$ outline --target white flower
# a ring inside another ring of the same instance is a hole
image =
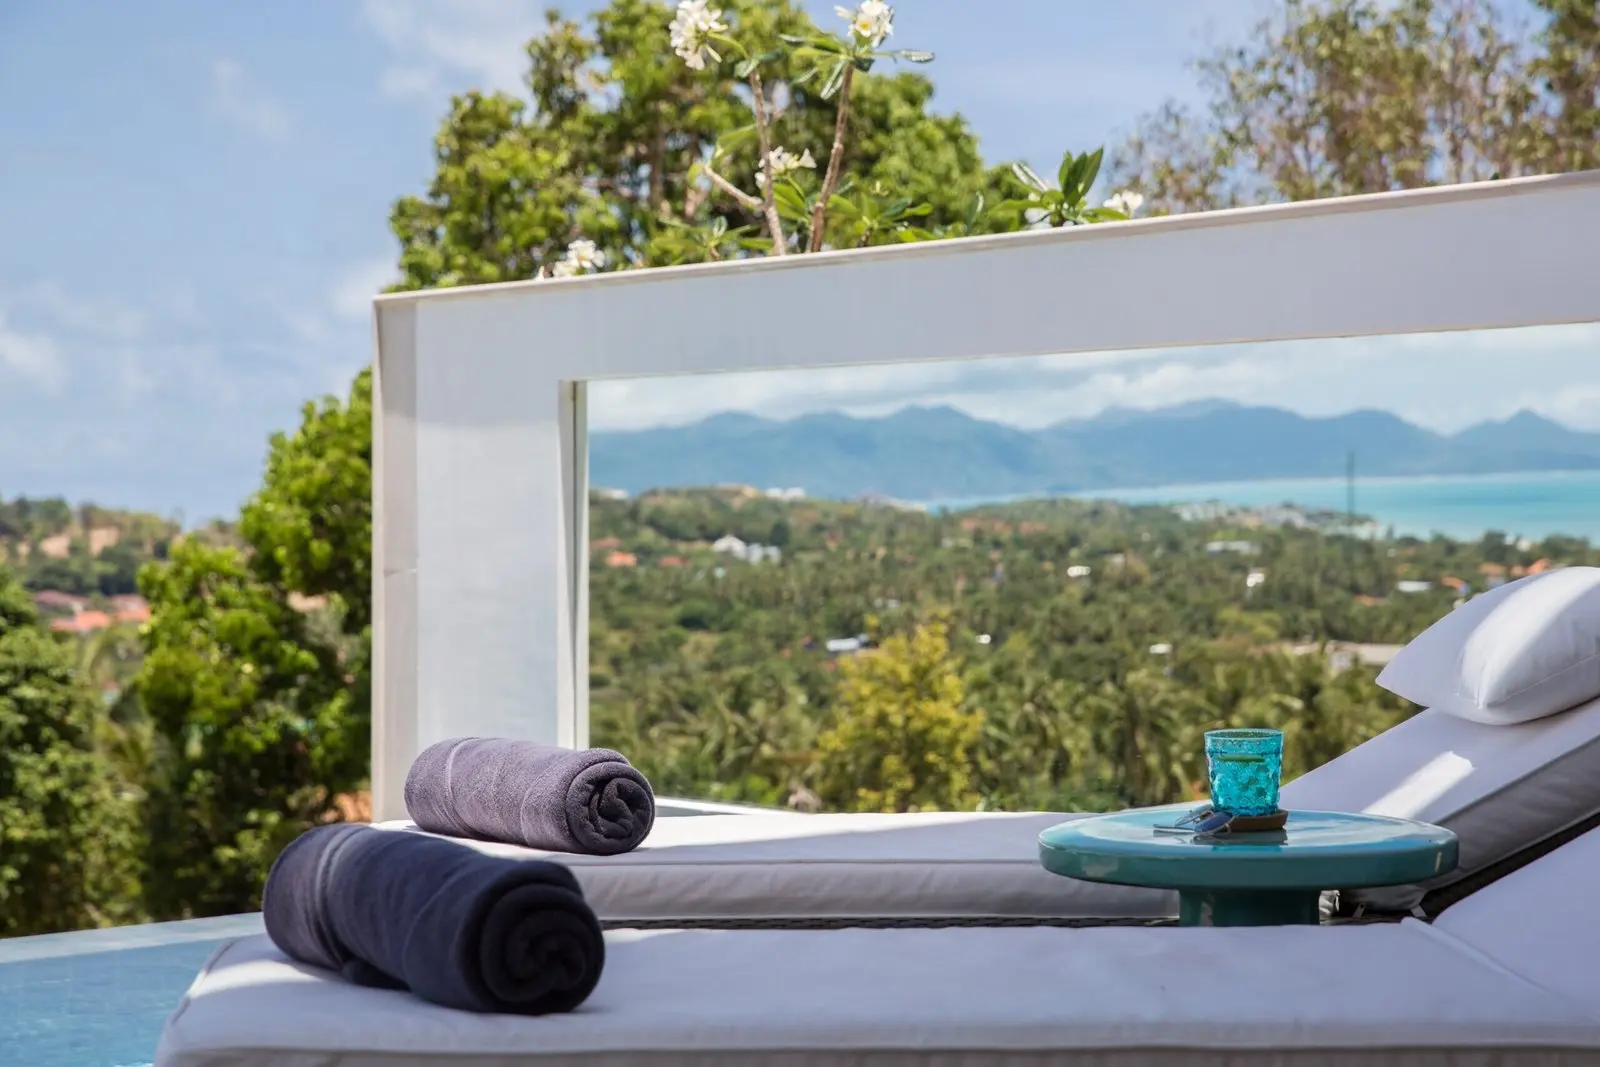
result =
[[[1132,217],[1146,200],[1142,195],[1131,190],[1124,190],[1114,194],[1104,202],[1104,207],[1117,211],[1127,216]]]
[[[816,162],[807,148],[798,158],[782,146],[775,146],[770,153],[771,176],[775,179],[798,169],[815,169]],[[762,167],[762,173],[765,178],[766,167]]]
[[[682,58],[691,70],[704,70],[707,60],[720,61],[720,56],[709,44],[709,35],[726,32],[728,28],[722,21],[722,10],[708,7],[708,0],[680,0],[674,17],[669,25],[670,43],[675,53]]]
[[[550,269],[549,276],[555,278],[565,278],[596,271],[604,267],[606,260],[605,253],[597,248],[594,242],[586,239],[579,239],[572,242],[567,248],[563,257]]]
[[[893,8],[882,0],[863,0],[855,10],[843,7],[836,7],[836,13],[847,21],[852,34],[870,47],[878,47],[892,32]]]

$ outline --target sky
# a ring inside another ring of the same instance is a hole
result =
[[[231,514],[258,482],[269,434],[294,427],[306,400],[339,391],[371,356],[370,296],[390,280],[397,250],[386,223],[394,199],[424,189],[432,168],[432,137],[453,91],[518,87],[524,43],[539,27],[546,0],[278,0],[266,5],[208,0],[0,0],[0,495],[55,495],[200,519]],[[1191,60],[1214,45],[1239,38],[1269,0],[901,0],[895,43],[935,50],[936,107],[966,114],[990,160],[1024,159],[1052,171],[1061,151],[1113,142],[1167,98],[1195,99]],[[829,408],[876,415],[910,403],[950,403],[983,417],[1034,426],[1117,403],[1147,407],[1211,394],[1280,404],[1310,413],[1367,405],[1329,362],[1382,356],[1301,345],[1290,358],[1238,351],[972,364],[728,377],[713,390],[688,382],[608,383],[591,397],[596,429],[681,423],[726,408],[779,416]],[[1565,401],[1536,396],[1508,374],[1502,339],[1474,345],[1484,376],[1443,393],[1425,387],[1424,357],[1404,367],[1418,384],[1406,415],[1441,429],[1505,413],[1520,397],[1574,423],[1600,426],[1600,373],[1584,379],[1581,359],[1596,352],[1591,334],[1558,331],[1537,341],[1552,362],[1573,368]],[[818,21],[832,23],[832,3],[815,3]],[[595,3],[557,3],[574,16]]]

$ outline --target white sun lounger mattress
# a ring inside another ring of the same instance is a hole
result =
[[[609,933],[605,975],[591,999],[576,1013],[538,1018],[477,1015],[436,1007],[403,993],[361,988],[285,959],[265,937],[242,938],[217,952],[167,1025],[156,1067],[375,1067],[557,1065],[671,1067],[693,1064],[788,1067],[1022,1067],[1045,1063],[1102,1067],[1222,1065],[1540,1065],[1600,1063],[1600,1023],[1572,1003],[1525,980],[1447,935],[1410,920],[1390,925],[1243,929],[1054,928],[624,931]]]
[[[1177,915],[1175,892],[1086,882],[1050,875],[1038,863],[1038,834],[1074,815],[1043,813],[926,813],[922,814],[728,815],[659,818],[645,842],[633,852],[609,857],[550,853],[497,843],[462,842],[487,853],[520,858],[548,858],[571,868],[598,916],[608,924],[741,923],[862,919],[936,922],[1160,919]],[[388,830],[419,832],[406,821],[378,824]]]

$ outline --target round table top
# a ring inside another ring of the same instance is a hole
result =
[[[1458,860],[1458,842],[1453,832],[1433,825],[1389,817],[1314,811],[1290,811],[1284,830],[1260,834],[1237,834],[1197,840],[1192,834],[1156,833],[1154,826],[1171,823],[1198,805],[1192,803],[1134,810],[1064,822],[1040,833],[1040,863],[1052,873],[1089,881],[1172,889],[1350,889],[1417,882],[1454,870]]]

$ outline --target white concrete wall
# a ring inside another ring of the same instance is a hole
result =
[[[1600,320],[1600,242],[1581,236],[1600,232],[1600,172],[870,250],[388,296],[378,298],[374,784],[376,818],[403,817],[400,786],[412,755],[433,740],[465,733],[510,735],[580,746],[587,741],[586,448],[582,381],[595,378],[897,362],[1539,325]],[[797,307],[851,316],[840,336],[822,345],[811,333],[772,328],[795,320]]]

